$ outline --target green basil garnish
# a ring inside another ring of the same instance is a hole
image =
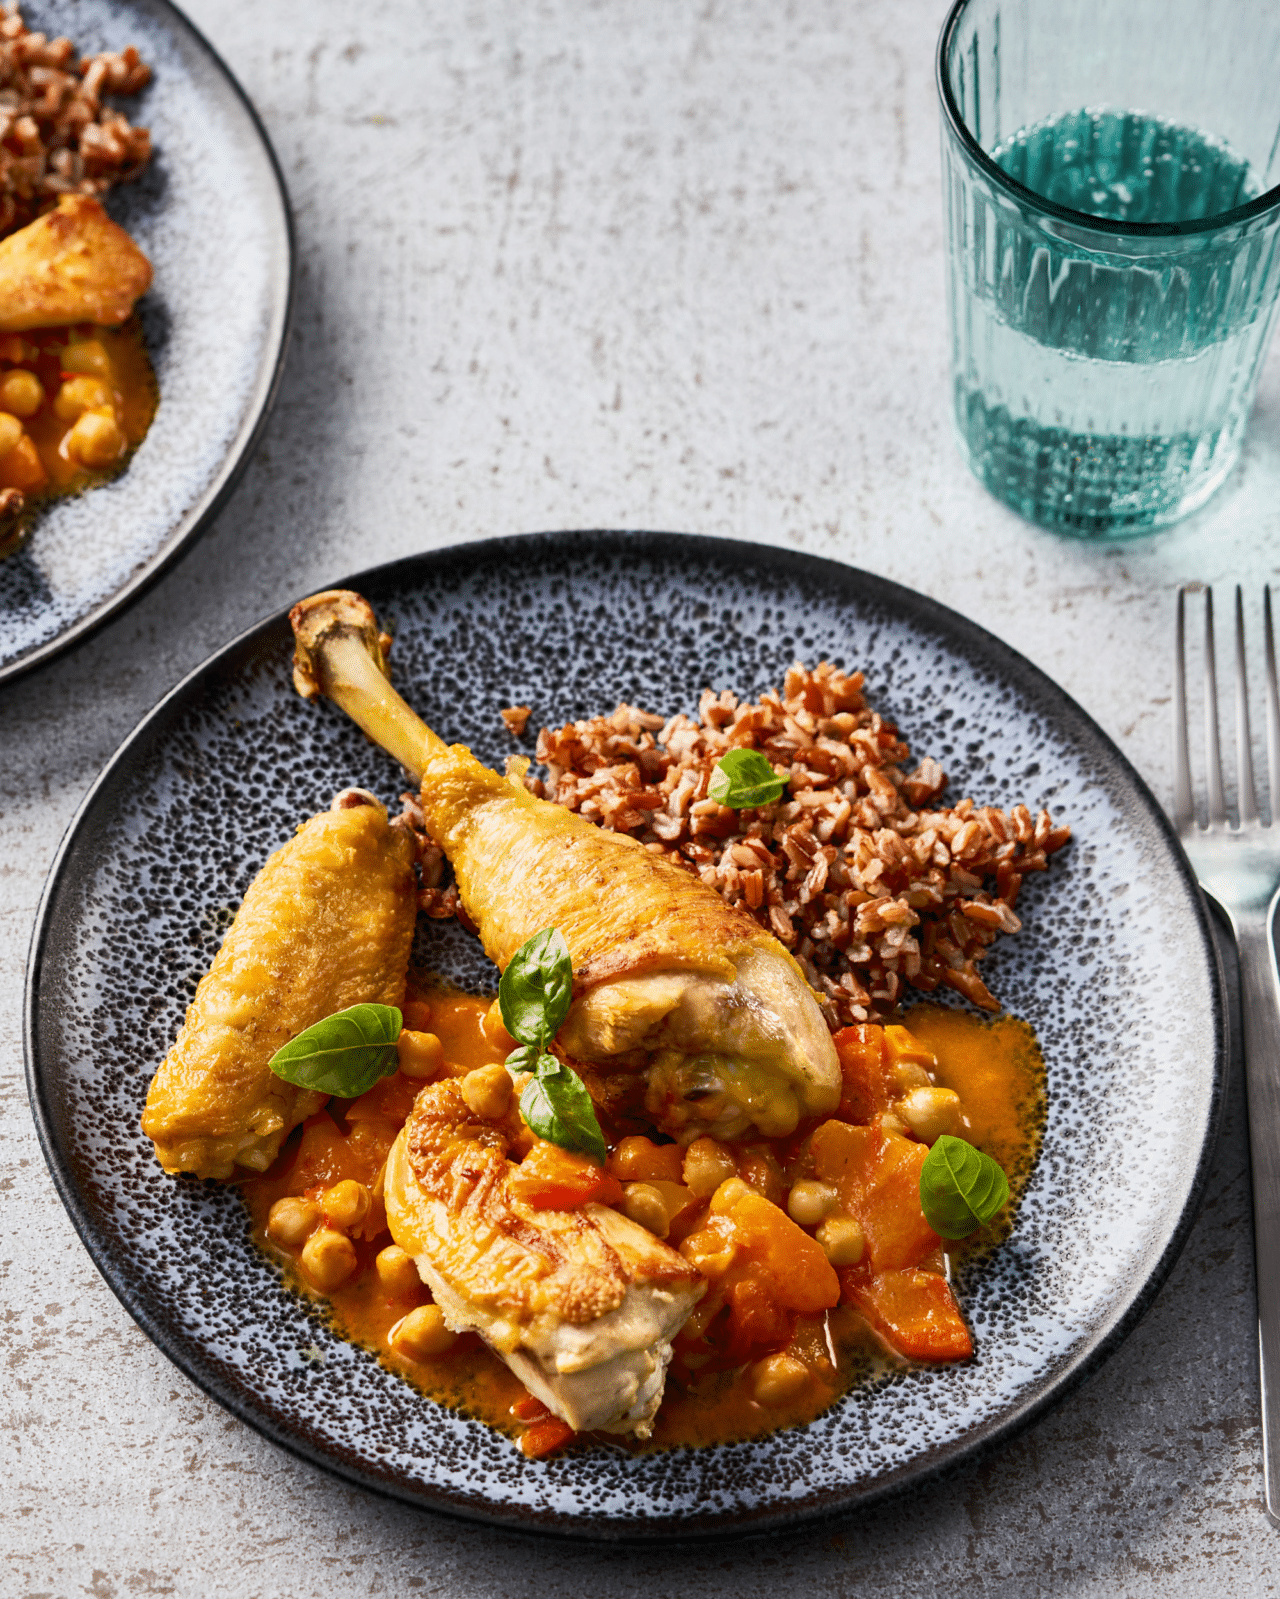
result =
[[[397,1042],[402,1026],[402,1013],[398,1008],[376,1003],[363,1003],[335,1013],[302,1032],[279,1050],[268,1063],[273,1073],[296,1086],[345,1098],[355,1098],[369,1091],[382,1078],[398,1070]]]
[[[533,936],[517,951],[502,974],[498,995],[505,1030],[521,1045],[508,1056],[506,1064],[512,1072],[533,1072],[533,1078],[521,1093],[520,1109],[526,1123],[537,1136],[568,1150],[585,1153],[603,1165],[608,1154],[588,1091],[577,1074],[546,1051],[566,1016],[572,1000],[572,966],[567,946],[560,931],[552,926]]]
[[[777,775],[768,759],[760,751],[740,748],[728,751],[715,765],[708,787],[708,797],[722,805],[735,810],[766,805],[778,800],[790,779]]]
[[[504,1025],[508,1033],[520,1043],[545,1051],[564,1020],[572,1000],[572,966],[566,943],[558,929],[550,926],[527,940],[511,959],[502,975],[499,990],[499,1003]]]
[[[536,1135],[567,1150],[584,1153],[603,1166],[607,1157],[607,1148],[587,1089],[574,1071],[551,1055],[543,1054],[538,1057],[534,1078],[525,1086],[520,1099],[520,1111],[526,1123]]]
[[[943,1135],[935,1142],[921,1168],[919,1184],[920,1201],[926,1219],[933,1230],[944,1238],[955,1239],[966,1237],[995,1216],[1007,1201],[1009,1190],[1005,1174],[997,1162],[965,1141],[950,1135]]]

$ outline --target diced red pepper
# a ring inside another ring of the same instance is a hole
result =
[[[534,1422],[544,1420],[550,1416],[551,1412],[541,1400],[527,1393],[510,1407],[510,1413],[514,1418],[527,1422]]]
[[[892,1347],[908,1358],[935,1363],[967,1359],[973,1352],[973,1343],[949,1284],[941,1276],[915,1268],[896,1269],[876,1273],[866,1262],[839,1270],[843,1301],[854,1304]]]
[[[574,1430],[558,1418],[553,1417],[545,1421],[533,1424],[522,1436],[519,1445],[523,1454],[528,1458],[536,1460],[545,1458],[572,1441],[576,1435]]]
[[[856,1125],[868,1124],[889,1107],[896,1095],[882,1028],[871,1023],[844,1028],[833,1036],[840,1064],[842,1079],[842,1097],[836,1115],[839,1120]]]

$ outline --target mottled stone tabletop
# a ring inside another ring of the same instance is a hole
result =
[[[941,0],[808,0],[656,5],[638,0],[365,0],[365,4],[195,1],[190,11],[239,76],[274,140],[297,211],[297,321],[279,406],[249,473],[212,530],[142,603],[71,655],[0,693],[0,1313],[4,1314],[2,1592],[19,1596],[261,1596],[598,1594],[754,1598],[768,1594],[1172,1595],[1273,1593],[1280,1573],[1280,1535],[1263,1518],[1247,1158],[1238,1061],[1208,1195],[1183,1257],[1145,1320],[1105,1368],[1048,1418],[981,1467],[870,1514],[771,1541],[650,1554],[548,1545],[409,1512],[342,1486],[280,1452],[208,1401],[142,1336],[97,1275],[53,1194],[26,1108],[19,1032],[21,982],[36,901],[61,834],[94,775],[139,717],[194,664],[251,622],[349,570],[411,551],[517,530],[602,526],[685,529],[794,547],[887,574],[966,612],[1032,658],[1090,710],[1165,797],[1169,636],[1175,586],[1190,581],[1261,583],[1280,572],[1280,346],[1266,369],[1243,460],[1215,502],[1176,530],[1119,547],[1057,540],[1006,513],[967,476],[949,432],[933,50]]]

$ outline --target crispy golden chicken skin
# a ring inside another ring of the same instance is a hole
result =
[[[447,1080],[425,1087],[388,1157],[384,1194],[391,1236],[415,1261],[450,1329],[478,1332],[535,1396],[575,1429],[648,1433],[662,1399],[672,1340],[706,1287],[702,1277],[680,1255],[628,1218],[601,1204],[588,1204],[574,1210],[536,1209],[511,1192],[511,1176],[518,1169],[506,1156],[517,1126],[514,1108],[503,1121],[486,1120],[469,1111],[458,1080]]]
[[[286,1042],[331,1013],[362,1002],[402,1003],[416,911],[412,836],[388,823],[385,808],[359,790],[337,796],[332,810],[310,819],[265,865],[253,880],[209,972],[202,978],[177,1040],[153,1079],[141,1123],[166,1171],[227,1178],[236,1166],[265,1171],[290,1130],[321,1107],[327,1096],[297,1088],[271,1073],[268,1062]]]
[[[704,1133],[735,1139],[753,1131],[783,1137],[804,1117],[832,1111],[840,1100],[840,1068],[826,1024],[799,967],[773,936],[682,867],[529,792],[520,781],[489,771],[462,746],[447,746],[411,712],[386,680],[385,645],[367,601],[347,591],[329,591],[299,603],[291,614],[296,639],[295,684],[306,697],[330,696],[422,782],[421,801],[427,828],[453,864],[463,904],[489,955],[502,970],[527,938],[549,925],[561,929],[573,963],[575,1000],[558,1041],[572,1059],[621,1067],[645,1075],[645,1110],[654,1124],[685,1143]]]
[[[18,332],[85,321],[113,327],[125,321],[152,280],[151,264],[126,231],[111,221],[97,199],[81,195],[62,195],[55,209],[0,241],[0,332]]]

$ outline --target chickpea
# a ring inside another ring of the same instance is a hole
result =
[[[512,1078],[504,1065],[496,1063],[469,1071],[461,1080],[461,1091],[466,1104],[474,1115],[491,1120],[497,1120],[505,1116],[510,1105],[512,1090]]]
[[[306,1274],[315,1287],[326,1293],[336,1288],[355,1271],[357,1264],[356,1250],[345,1234],[325,1228],[320,1228],[313,1232],[302,1250],[301,1263]]]
[[[421,1280],[414,1260],[401,1246],[391,1245],[382,1250],[376,1258],[375,1265],[380,1282],[386,1291],[396,1297],[410,1297],[421,1289]]]
[[[743,1196],[754,1192],[743,1180],[735,1176],[727,1179],[716,1189],[716,1196],[722,1203],[715,1208],[722,1210],[731,1210]]]
[[[70,343],[58,353],[62,371],[106,378],[111,377],[111,362],[106,350],[98,340],[84,340]]]
[[[267,1233],[272,1240],[283,1247],[292,1249],[300,1247],[321,1220],[319,1207],[307,1199],[287,1197],[274,1202],[268,1216]]]
[[[903,1093],[917,1087],[929,1086],[931,1082],[929,1074],[923,1066],[916,1062],[906,1059],[897,1061],[893,1066],[892,1075],[896,1085]]]
[[[801,1360],[786,1354],[775,1354],[755,1363],[750,1374],[753,1395],[757,1402],[767,1406],[778,1406],[797,1398],[809,1382],[809,1370]]]
[[[43,387],[34,373],[19,368],[8,371],[0,378],[0,410],[17,417],[24,418],[32,416],[43,404],[45,396]]]
[[[962,1109],[959,1095],[950,1089],[930,1086],[915,1088],[898,1103],[897,1110],[902,1119],[918,1138],[931,1145],[942,1135],[954,1133],[961,1121]]]
[[[447,1328],[440,1308],[434,1304],[415,1308],[393,1326],[388,1336],[388,1343],[395,1352],[411,1360],[422,1360],[448,1352],[456,1342],[458,1335]]]
[[[359,1226],[368,1216],[371,1203],[370,1192],[365,1185],[353,1179],[345,1179],[332,1186],[322,1194],[320,1204],[329,1225],[337,1229],[346,1229]]]
[[[877,1119],[882,1131],[887,1135],[905,1137],[907,1133],[907,1127],[899,1116],[891,1112],[884,1112]]]
[[[699,1198],[709,1198],[722,1182],[737,1175],[736,1159],[727,1147],[710,1137],[702,1137],[693,1141],[686,1151],[683,1166],[683,1182]]]
[[[5,413],[0,413],[0,457],[8,455],[17,445],[23,436],[24,431],[21,423],[16,416]]]
[[[443,1063],[443,1047],[437,1035],[430,1032],[414,1030],[406,1027],[399,1035],[397,1046],[399,1069],[407,1077],[425,1082],[432,1080],[438,1075]]]
[[[106,385],[97,377],[83,375],[70,378],[62,384],[53,406],[55,414],[63,421],[73,422],[84,412],[111,407],[112,396]]]
[[[101,468],[112,464],[119,458],[124,446],[124,437],[113,414],[108,411],[86,410],[79,418],[66,436],[65,447],[68,456],[91,468]]]
[[[856,1219],[848,1216],[828,1216],[817,1229],[815,1236],[832,1266],[844,1266],[857,1264],[863,1256],[865,1244],[863,1229]]]
[[[797,1224],[804,1227],[816,1227],[837,1204],[837,1193],[828,1185],[815,1180],[803,1179],[792,1185],[787,1204],[788,1213]]]
[[[631,1182],[624,1185],[623,1213],[660,1239],[665,1239],[669,1231],[669,1220],[661,1192],[649,1183],[641,1182]]]

